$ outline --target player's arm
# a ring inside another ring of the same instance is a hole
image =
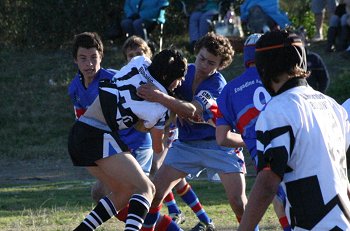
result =
[[[231,126],[227,125],[217,125],[216,128],[216,140],[218,144],[218,145],[228,147],[241,147],[245,146],[245,144],[240,134],[232,132],[232,130]]]
[[[189,102],[177,99],[164,93],[158,89],[152,84],[146,84],[142,85],[138,88],[137,95],[146,100],[152,102],[157,102],[161,104],[166,107],[173,112],[174,112],[179,116],[185,118],[191,117],[194,115],[195,109],[194,105]]]
[[[278,186],[281,181],[281,178],[271,170],[261,170],[257,176],[254,184],[249,196],[248,202],[244,212],[239,226],[238,231],[253,230],[260,221],[277,192]]]
[[[164,144],[164,136],[165,138],[164,130],[165,129],[161,130],[157,128],[153,127],[150,131],[150,132],[152,139],[153,157],[151,171],[150,175],[153,177],[154,175],[158,170],[162,164],[167,153],[168,149]]]

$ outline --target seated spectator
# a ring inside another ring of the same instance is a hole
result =
[[[311,72],[310,76],[306,79],[309,85],[314,89],[323,93],[325,93],[328,88],[330,80],[329,75],[327,68],[320,55],[307,49],[305,49],[306,51],[307,63],[307,70]]]
[[[346,9],[346,5],[344,1],[345,0],[340,0],[338,5],[335,10],[335,13],[330,17],[329,22],[329,27],[327,33],[327,44],[326,51],[329,52],[334,52],[335,50],[339,50],[339,46],[336,46],[336,42],[338,37],[340,37],[341,27],[341,20],[342,16],[346,13],[345,7]]]
[[[195,44],[197,40],[206,34],[209,30],[210,21],[212,20],[213,16],[217,15],[219,13],[218,8],[218,2],[215,0],[202,0],[197,2],[195,8],[190,15],[189,24],[189,32],[190,42],[189,49],[192,53]]]
[[[251,33],[263,33],[272,30],[279,29],[283,29],[291,24],[286,13],[279,9],[279,0],[247,0],[241,5],[240,10],[242,23],[246,25],[248,29]]]
[[[124,33],[127,37],[132,35],[136,35],[145,39],[146,37],[146,33],[150,31],[155,27],[157,23],[165,23],[165,13],[164,8],[169,5],[169,0],[125,0],[124,7],[124,18],[121,22],[121,26]]]

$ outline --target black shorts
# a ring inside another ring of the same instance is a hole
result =
[[[73,165],[78,166],[96,166],[95,160],[96,161],[103,158],[105,158],[119,153],[128,151],[128,147],[120,138],[117,132],[110,132],[96,128],[82,122],[77,121],[73,126],[69,134],[68,143],[68,149]]]

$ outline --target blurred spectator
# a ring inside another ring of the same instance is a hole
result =
[[[330,18],[329,21],[329,27],[327,33],[327,44],[326,51],[328,52],[332,52],[340,49],[340,47],[336,45],[339,39],[341,31],[341,20],[342,16],[346,13],[345,7],[346,9],[346,5],[344,1],[345,0],[339,0],[339,5],[336,7],[335,12]]]
[[[341,20],[341,24],[340,43],[340,50],[346,50],[346,52],[348,55],[349,57],[350,53],[350,43],[349,45],[350,37],[350,0],[344,0],[344,1],[346,5],[346,13],[342,16]]]
[[[196,2],[196,4],[194,9],[190,15],[189,22],[189,34],[190,40],[189,49],[192,53],[195,44],[197,40],[206,34],[209,30],[210,21],[212,20],[213,16],[219,14],[218,7],[218,1],[214,0],[201,0]]]
[[[132,35],[136,35],[145,39],[146,37],[146,33],[152,30],[159,23],[165,23],[165,13],[164,9],[169,5],[169,0],[125,0],[124,5],[124,18],[121,22],[121,26],[124,33],[127,37]]]
[[[316,31],[315,35],[312,39],[313,42],[317,42],[323,40],[323,29],[324,13],[325,9],[326,9],[330,19],[333,14],[334,14],[336,7],[338,3],[338,0],[312,0],[311,3],[311,10],[314,14]]]
[[[279,0],[247,0],[241,5],[240,10],[242,23],[246,25],[248,29],[251,33],[261,33],[272,30],[277,29],[283,29],[291,24],[286,13],[280,10],[279,5]]]
[[[295,33],[299,35],[301,39],[304,44],[305,48],[307,64],[307,70],[311,72],[310,76],[306,79],[309,85],[314,89],[323,93],[325,93],[329,86],[330,80],[329,73],[327,68],[321,56],[318,54],[308,49],[308,45],[309,45],[306,41],[307,37],[306,36],[306,31],[303,27],[299,27]]]
[[[328,88],[330,80],[328,71],[326,66],[323,60],[320,55],[314,52],[313,52],[306,48],[307,66],[307,70],[311,72],[310,76],[306,79],[309,85],[314,89],[323,93],[325,93]]]

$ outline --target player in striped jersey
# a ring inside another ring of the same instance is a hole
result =
[[[168,115],[167,109],[162,105],[145,101],[136,95],[136,89],[142,84],[149,82],[154,84],[166,94],[171,92],[180,84],[187,69],[186,60],[176,50],[165,50],[155,56],[152,63],[147,58],[140,56],[134,59],[121,69],[113,78],[113,82],[103,81],[99,83],[99,95],[87,110],[74,125],[70,133],[68,145],[69,153],[75,166],[86,166],[90,173],[106,184],[112,193],[102,199],[95,208],[75,230],[93,230],[112,216],[116,214],[119,209],[123,208],[129,203],[128,215],[126,221],[125,230],[136,230],[140,229],[154,195],[154,186],[128,151],[128,148],[120,138],[117,131],[135,126],[145,130],[153,129],[160,139],[154,151],[161,152],[163,148],[162,143],[163,128]]]
[[[68,89],[68,93],[73,104],[75,114],[77,120],[84,113],[98,95],[98,85],[100,80],[105,79],[111,79],[117,71],[110,69],[105,69],[100,66],[103,56],[103,44],[97,33],[85,32],[75,36],[73,44],[73,57],[78,67],[78,72],[70,84]],[[146,175],[150,174],[153,152],[151,138],[149,133],[140,132],[132,127],[131,128],[118,131],[121,138],[126,144],[135,158],[142,168]],[[91,193],[93,200],[97,202],[110,192],[98,179],[91,189]],[[130,49],[125,52],[125,57],[128,63],[133,56],[142,55],[151,58],[151,52],[146,43],[144,42],[146,46],[142,46],[138,49]],[[118,214],[118,219],[125,221],[125,216],[120,211]],[[89,58],[93,61],[90,63],[83,62]],[[97,52],[88,53],[93,50],[96,48]],[[92,68],[95,71],[89,72]]]
[[[156,186],[156,195],[149,214],[153,215],[153,225],[157,220],[159,211],[159,207],[165,195],[183,178],[187,176],[187,174],[196,175],[205,168],[211,172],[218,173],[224,186],[231,207],[238,219],[242,216],[246,201],[244,172],[245,174],[245,168],[243,155],[240,149],[229,148],[217,145],[215,138],[215,120],[217,116],[217,106],[215,100],[219,95],[226,83],[226,81],[220,72],[218,71],[228,66],[232,61],[234,52],[228,39],[222,36],[212,33],[208,33],[196,43],[196,60],[194,64],[189,64],[185,79],[182,85],[174,91],[179,98],[178,99],[162,94],[159,90],[140,92],[141,96],[147,99],[154,100],[163,104],[179,115],[177,125],[179,128],[179,139],[173,143],[173,147],[169,149],[168,153],[162,166],[156,174],[154,182]],[[201,221],[192,229],[193,231],[202,230],[211,231],[216,229],[211,219],[207,216],[202,216],[204,210],[199,201],[193,201],[193,209],[199,217]],[[190,119],[182,114],[183,110],[189,104],[196,106],[196,115]],[[159,222],[164,225],[162,230],[174,230],[166,227],[167,222],[162,219]],[[190,194],[187,199],[192,201],[193,197]],[[151,226],[152,222],[148,222],[147,225]],[[242,139],[240,145],[244,145]],[[184,192],[189,189],[184,188]]]
[[[256,124],[258,164],[258,174],[250,195],[240,226],[238,230],[252,230],[262,217],[274,197],[281,182],[287,196],[286,214],[293,230],[350,230],[350,216],[349,183],[346,165],[346,155],[350,142],[350,126],[345,110],[333,99],[311,88],[307,83],[306,79],[308,75],[305,49],[301,40],[297,35],[284,31],[273,31],[265,34],[257,41],[255,59],[258,72],[264,86],[273,97],[260,114]]]

